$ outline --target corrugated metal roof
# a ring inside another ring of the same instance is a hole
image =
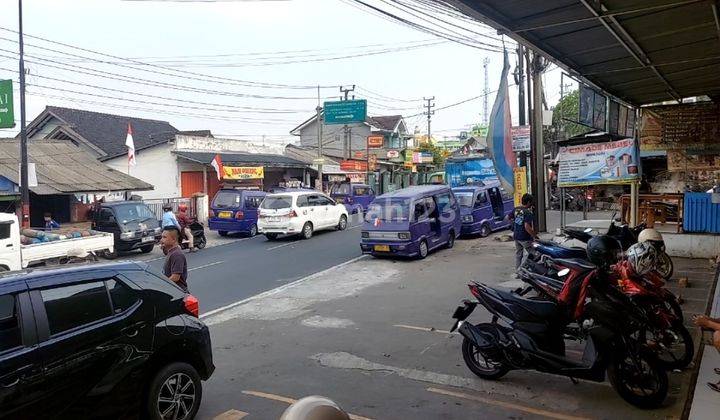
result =
[[[712,1],[684,0],[607,0],[603,1],[577,0],[437,0],[456,7],[465,14],[490,25],[513,38],[542,52],[559,64],[576,72],[592,83],[617,97],[635,105],[643,105],[682,98],[705,95],[715,98],[720,97],[720,25],[717,14],[717,3]]]
[[[153,186],[136,178],[115,170],[96,160],[92,155],[73,145],[66,142],[42,141],[42,142],[28,142],[28,158],[30,163],[35,163],[38,182],[38,186],[29,188],[35,193],[40,195],[133,190],[135,191],[152,190]],[[19,168],[20,156],[19,141],[14,139],[0,140],[0,175],[19,185]]]

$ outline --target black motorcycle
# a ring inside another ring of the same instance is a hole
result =
[[[583,358],[578,361],[568,358],[565,353],[565,337],[568,324],[573,320],[567,309],[555,303],[524,298],[515,294],[474,282],[468,285],[477,302],[466,301],[454,311],[453,317],[456,321],[451,330],[457,329],[463,337],[462,352],[465,363],[472,372],[483,379],[493,380],[502,377],[510,370],[527,369],[597,382],[605,381],[605,371],[617,393],[630,404],[643,408],[655,408],[662,404],[668,392],[668,379],[666,371],[660,366],[654,353],[642,342],[633,337],[647,322],[647,315],[612,286],[604,285],[597,281],[590,281],[577,298],[583,305],[582,315],[576,319],[580,334],[586,340]],[[493,316],[491,322],[474,325],[466,320],[478,304],[484,306]]]
[[[204,225],[196,220],[192,220],[194,221],[187,226],[191,231],[193,236],[194,242],[194,247],[198,249],[203,249],[207,244]],[[183,237],[181,241],[181,249],[189,249],[189,242],[183,233]]]

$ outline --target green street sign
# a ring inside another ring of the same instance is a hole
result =
[[[0,80],[0,128],[11,128],[15,126],[14,118],[13,99],[12,80]]]
[[[324,102],[324,124],[339,124],[358,123],[365,122],[367,115],[367,100],[348,100],[346,101],[336,101]]]

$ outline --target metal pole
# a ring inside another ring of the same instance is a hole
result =
[[[542,126],[542,75],[541,63],[542,57],[534,53],[533,85],[533,111],[532,126],[534,135],[533,138],[533,167],[532,173],[537,213],[537,232],[546,232],[546,207],[544,181],[544,154]]]
[[[563,230],[566,226],[566,219],[565,198],[564,200],[565,194],[565,188],[560,187],[562,188],[559,188],[560,200],[560,225]]]
[[[522,126],[526,125],[525,95],[525,91],[524,50],[522,45],[518,43],[517,56],[518,56],[517,73],[518,77],[516,82],[518,87],[518,109],[519,125]],[[519,166],[523,167],[527,167],[527,151],[523,151],[519,153]]]
[[[315,184],[317,189],[319,184],[319,190],[323,192],[323,166],[322,161],[323,155],[322,148],[323,150],[322,137],[322,123],[321,114],[322,108],[320,105],[320,86],[318,86],[318,104],[316,108],[317,137],[318,141],[318,183]]]
[[[22,11],[22,0],[18,0],[19,32],[19,70],[20,92],[20,112],[21,116],[20,139],[21,165],[21,178],[20,182],[22,210],[22,227],[30,227],[30,204],[29,191],[28,168],[27,136],[26,125],[25,79],[24,54],[23,26]]]

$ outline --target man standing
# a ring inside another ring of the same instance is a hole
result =
[[[192,223],[192,219],[188,216],[187,211],[187,205],[183,203],[178,206],[179,213],[178,211],[177,219],[180,225],[181,231],[186,239],[188,240],[188,246],[189,252],[195,252],[194,243],[194,238],[191,230],[188,226]]]
[[[524,194],[521,199],[521,206],[515,208],[513,212],[513,229],[516,248],[516,256],[515,261],[516,269],[520,267],[524,259],[524,252],[529,250],[533,240],[538,238],[534,228],[533,197],[531,194]]]
[[[163,271],[164,275],[186,292],[188,292],[187,277],[187,264],[185,256],[181,250],[179,244],[180,231],[173,226],[163,228],[160,244],[163,251],[166,256]]]

